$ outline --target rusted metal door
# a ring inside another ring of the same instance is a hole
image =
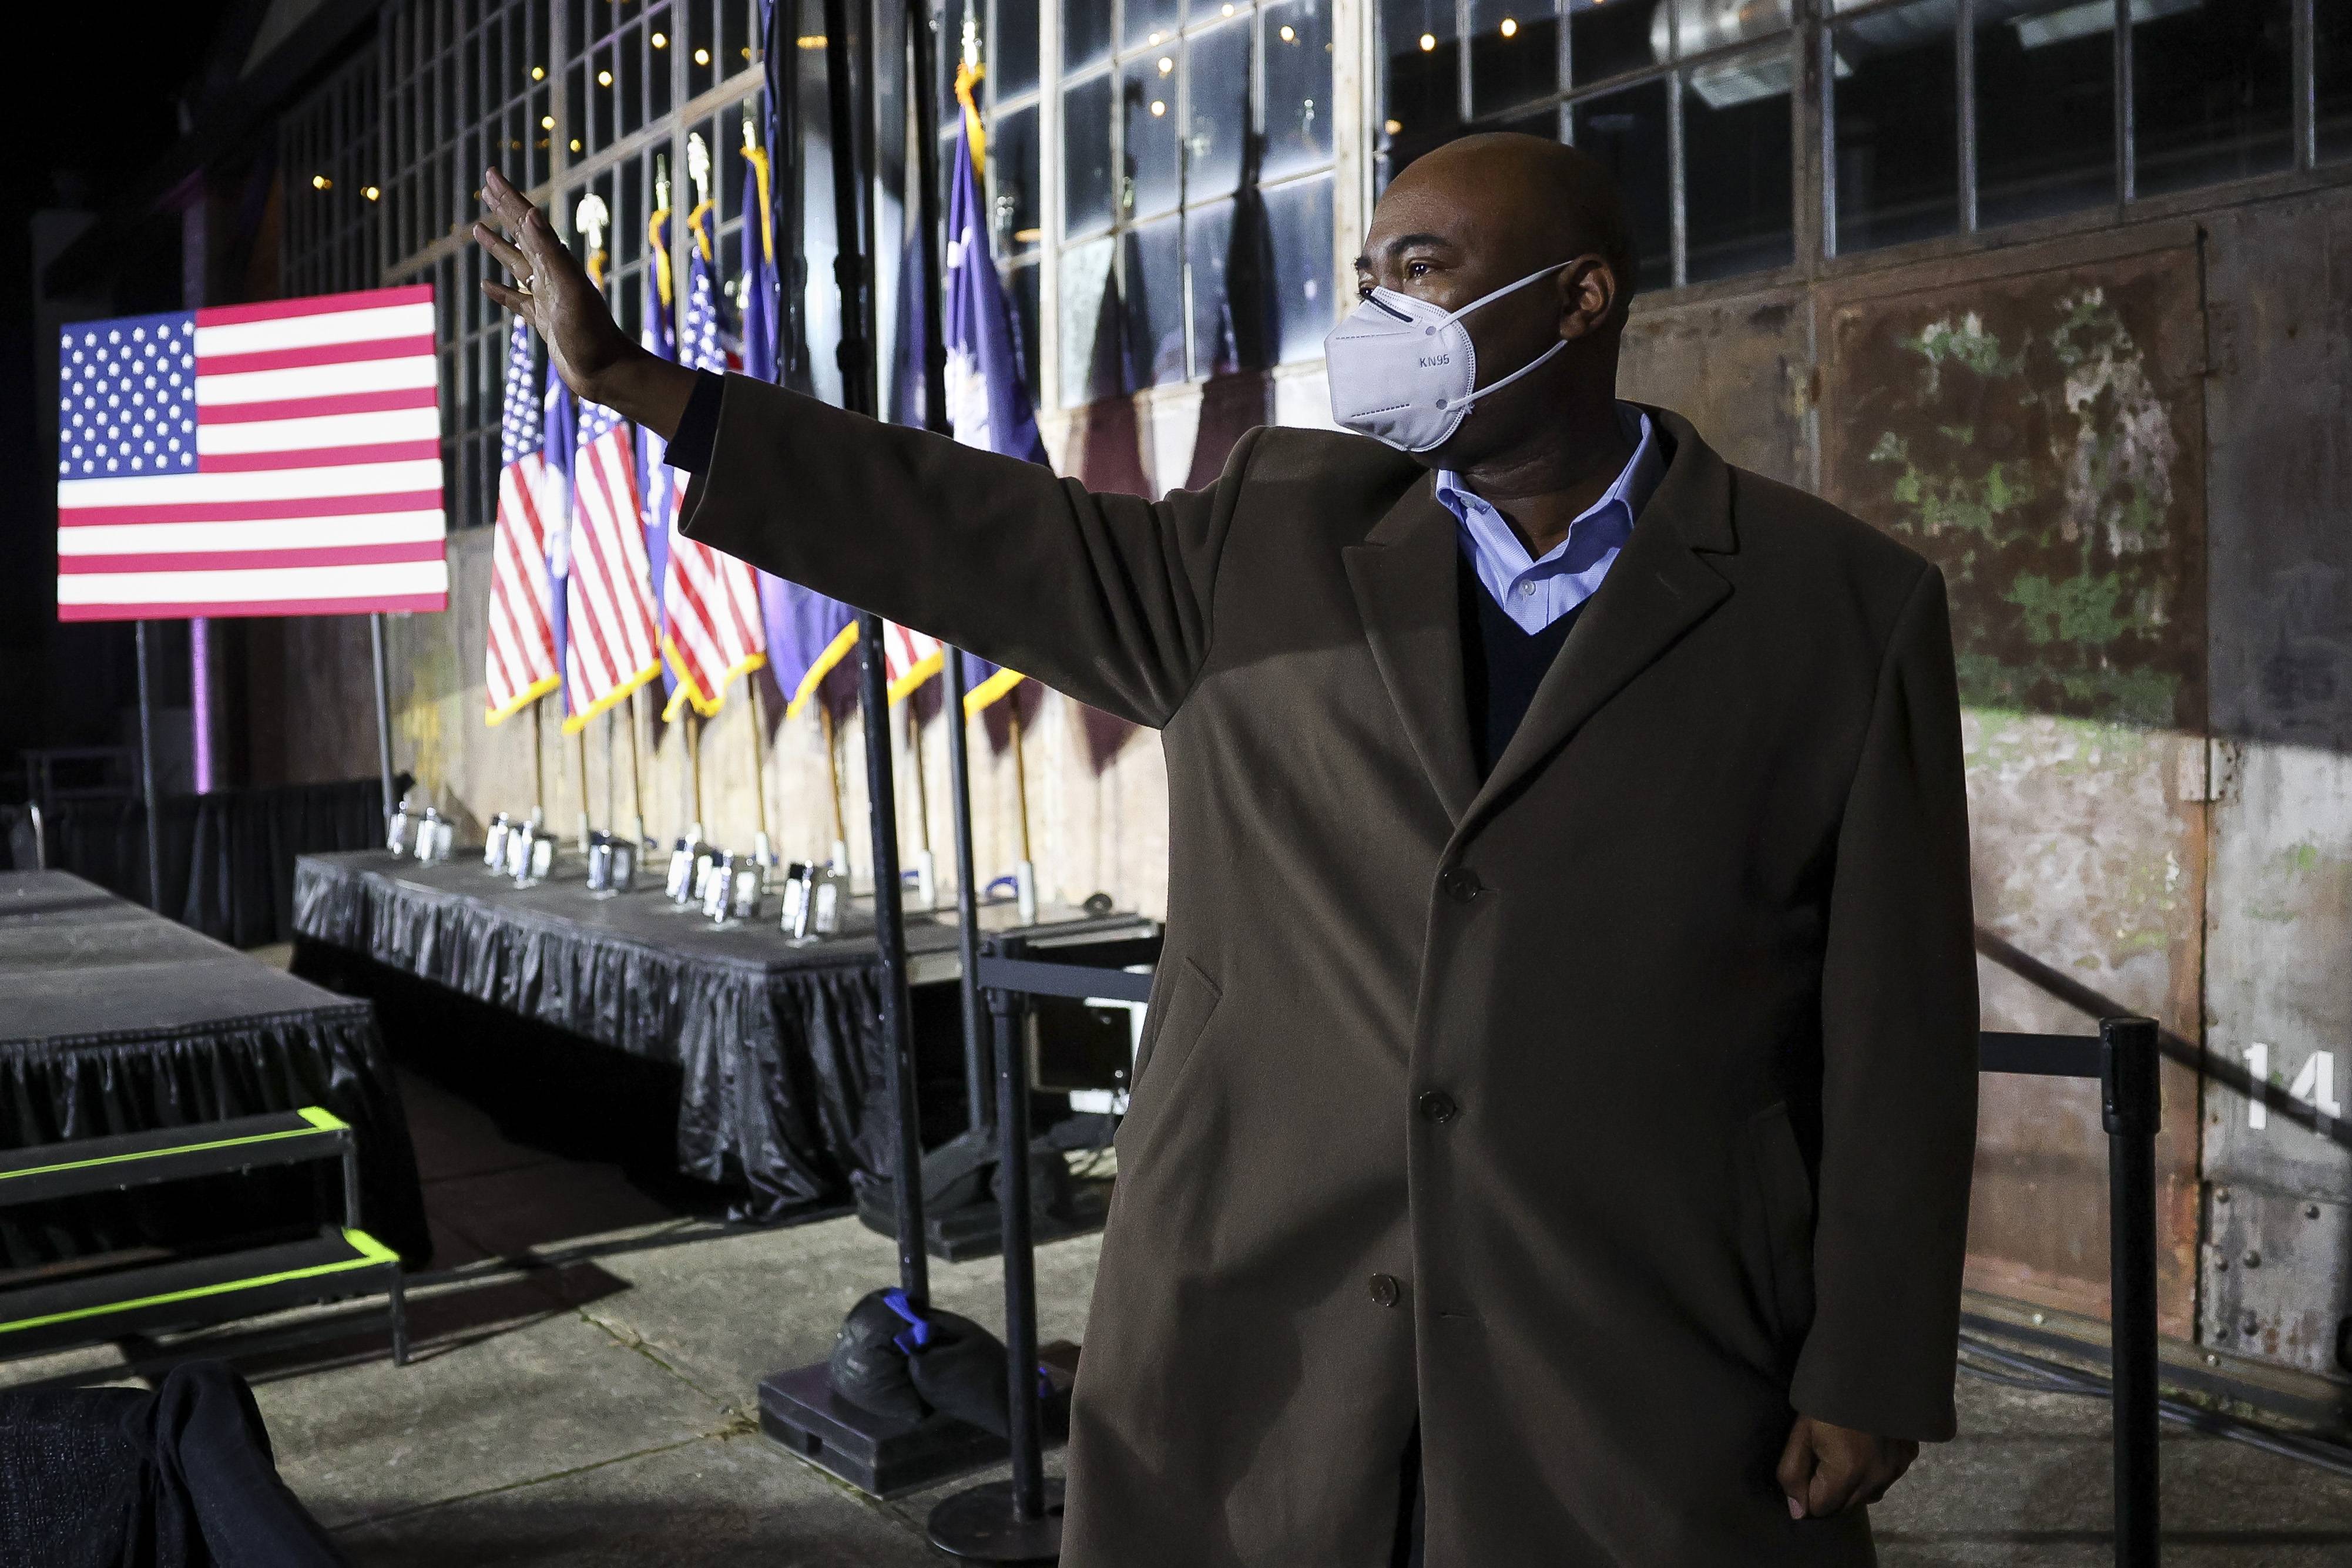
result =
[[[2198,1038],[2203,952],[2206,719],[2203,341],[2200,249],[2194,230],[2173,226],[1886,271],[1838,286],[1823,300],[1820,423],[1822,492],[1935,559],[1948,583],[1964,714],[1978,921],[2023,951],[2192,1040]],[[2095,1085],[1997,1077],[1985,1079],[1970,1238],[1970,1284],[2003,1294],[2104,1316],[2107,1284],[2106,1151]],[[2159,1164],[2159,1324],[2183,1337],[2194,1323],[2199,1213],[2196,1075],[2179,1063],[2168,1067]],[[2084,1032],[2087,1019],[1990,964],[1982,969],[1986,1028]]]

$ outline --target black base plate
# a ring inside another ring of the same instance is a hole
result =
[[[823,1363],[772,1374],[759,1384],[761,1430],[796,1454],[870,1495],[887,1499],[1003,1461],[1009,1452],[1003,1438],[940,1414],[911,1423],[877,1416],[837,1397],[831,1387],[827,1364]]]
[[[1012,1511],[1012,1485],[1009,1480],[986,1483],[950,1496],[934,1508],[927,1522],[927,1534],[933,1547],[947,1555],[968,1561],[1001,1563],[1048,1563],[1059,1561],[1064,1508],[1064,1484],[1049,1478],[1045,1483],[1045,1509],[1039,1519],[1016,1521]]]

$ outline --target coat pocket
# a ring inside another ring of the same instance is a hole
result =
[[[1114,1141],[1123,1151],[1131,1149],[1149,1124],[1158,1122],[1176,1080],[1189,1061],[1222,997],[1221,989],[1195,962],[1187,957],[1178,963],[1139,1050],[1129,1113],[1122,1120]]]
[[[1744,1131],[1746,1177],[1749,1197],[1751,1242],[1761,1273],[1759,1283],[1763,1307],[1777,1347],[1784,1358],[1793,1358],[1810,1330],[1814,1312],[1813,1262],[1814,1197],[1811,1182],[1785,1104],[1777,1103],[1750,1119]]]

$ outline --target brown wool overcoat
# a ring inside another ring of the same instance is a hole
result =
[[[1064,1563],[1070,1568],[1386,1568],[1407,1437],[1422,1426],[1429,1568],[1749,1568],[1871,1563],[1864,1517],[1792,1522],[1772,1475],[1794,1411],[1890,1437],[1948,1437],[1974,1121],[1977,1012],[1959,721],[1942,580],[1914,553],[1813,497],[1726,465],[1680,416],[1652,411],[1673,444],[1666,474],[1489,779],[1475,777],[1464,697],[1454,525],[1418,465],[1362,437],[1281,428],[1251,433],[1212,488],[1149,503],[730,376],[709,465],[689,491],[684,531],[765,569],[961,645],[1163,735],[1171,810],[1168,927],[1076,1385]]]

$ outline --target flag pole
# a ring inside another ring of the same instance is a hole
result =
[[[687,750],[694,820],[698,823],[705,822],[702,781],[699,750],[703,723],[689,711],[681,714],[681,722],[685,726],[688,742]]]
[[[835,870],[846,875],[845,823],[835,719],[822,694],[817,693],[816,701],[825,754],[829,794],[833,822],[833,844],[829,858]]]
[[[639,735],[639,719],[635,692],[632,690],[627,699],[627,724],[629,737],[630,773],[636,841],[641,847],[646,838],[644,801],[640,767]]]
[[[764,783],[764,728],[757,680],[747,675],[744,687],[750,702],[752,778],[754,787],[756,833],[755,855],[764,868],[772,854]]]
[[[534,825],[544,821],[546,807],[543,732],[543,705],[545,699],[543,695],[532,701],[530,706],[533,768]]]
[[[917,850],[914,860],[918,904],[936,909],[936,863],[931,846],[928,813],[928,789],[917,694],[910,693],[903,705],[911,795],[917,827]],[[953,652],[942,647],[943,655]]]
[[[1024,924],[1034,924],[1038,916],[1038,901],[1030,833],[1029,810],[1026,788],[1024,732],[1017,695],[1008,703],[1009,736],[1015,785],[1018,855],[1015,870],[1016,894],[1020,918]]]
[[[578,852],[584,857],[588,852],[591,826],[589,802],[588,754],[584,725],[575,732],[577,770],[579,778]]]

